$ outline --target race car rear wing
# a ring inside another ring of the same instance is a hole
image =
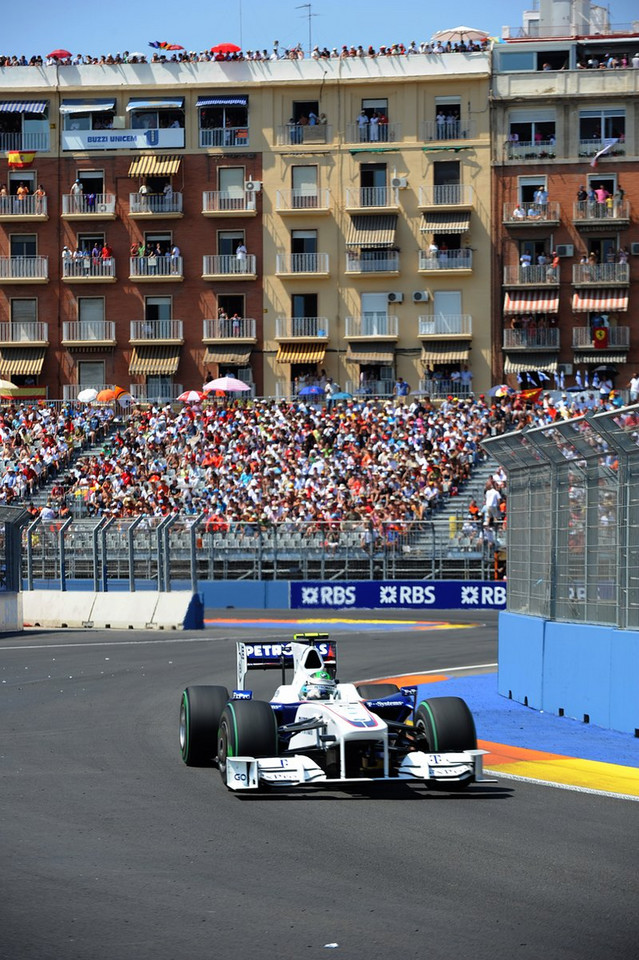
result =
[[[237,641],[237,690],[245,690],[245,678],[248,671],[256,669],[269,670],[279,669],[282,673],[282,683],[286,683],[286,669],[296,670],[301,657],[305,655],[308,664],[308,647],[313,648],[319,653],[317,668],[323,665],[335,679],[337,672],[337,648],[335,640],[330,640],[328,634],[320,633],[294,634],[293,641],[286,643],[256,642],[249,643]]]

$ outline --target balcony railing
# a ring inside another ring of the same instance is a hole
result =
[[[503,276],[503,284],[509,286],[529,286],[542,284],[559,285],[559,269],[553,267],[550,263],[545,265],[532,265],[526,266],[514,265],[504,267]]]
[[[48,212],[47,201],[48,197],[38,197],[30,195],[23,198],[15,196],[10,196],[0,197],[0,217],[46,217]]]
[[[473,121],[461,118],[450,122],[439,123],[435,120],[425,120],[420,122],[420,137],[422,141],[448,140],[463,139],[471,139],[475,137],[475,125]]]
[[[432,315],[423,315],[418,317],[418,337],[425,337],[435,336],[439,337],[454,336],[472,337],[472,315],[466,314],[457,315],[436,314]]]
[[[397,189],[385,186],[377,186],[375,187],[363,187],[356,189],[347,188],[346,193],[346,207],[351,209],[385,207],[383,208],[391,207],[395,208],[398,206]]]
[[[446,184],[444,185],[435,185],[431,187],[420,186],[419,191],[419,207],[442,206],[471,206],[473,202],[473,189],[472,185],[462,184]]]
[[[254,192],[243,192],[236,194],[225,191],[204,191],[202,195],[202,213],[210,214],[256,213],[256,197]]]
[[[13,321],[0,323],[0,343],[5,344],[44,343],[48,343],[48,323],[35,321]]]
[[[276,330],[275,335],[276,339],[284,339],[307,338],[317,340],[328,339],[329,335],[329,322],[327,317],[278,317],[276,320]]]
[[[161,216],[181,214],[183,210],[183,196],[181,192],[174,192],[168,194],[129,193],[129,210],[131,216]]]
[[[507,159],[520,161],[531,160],[539,160],[554,159],[557,155],[557,145],[556,140],[548,140],[535,142],[521,141],[507,141],[506,150]]]
[[[76,195],[66,194],[62,196],[62,215],[70,217],[77,216],[111,217],[115,215],[116,196],[112,194],[87,194]]]
[[[116,343],[115,322],[111,321],[88,320],[84,321],[63,322],[63,343]]]
[[[200,128],[199,134],[199,144],[201,148],[216,147],[226,148],[233,147],[244,147],[249,146],[249,130],[247,125],[235,127]]]
[[[330,208],[330,190],[317,188],[310,193],[308,189],[284,190],[278,190],[276,194],[276,208],[277,212],[299,211],[303,212],[326,211]]]
[[[63,400],[68,401],[73,401],[77,399],[78,394],[84,390],[91,388],[99,392],[105,389],[113,389],[113,383],[81,383],[79,384],[64,384],[62,388],[63,394]]]
[[[0,257],[0,280],[22,279],[27,280],[44,280],[48,279],[48,257],[36,256],[13,256],[11,257]]]
[[[182,343],[184,339],[183,320],[163,319],[159,320],[130,321],[130,342],[146,342],[169,341]]]
[[[250,254],[243,258],[238,258],[234,255],[216,255],[203,257],[203,276],[238,276],[245,275],[248,277],[256,275],[256,256]]]
[[[580,139],[579,144],[579,157],[592,157],[605,148],[611,143],[611,139],[606,139],[602,140],[598,138],[596,139]],[[606,156],[625,155],[626,152],[624,140],[617,140],[608,151]]]
[[[446,397],[452,395],[458,398],[470,397],[472,390],[472,383],[465,383],[458,379],[453,379],[449,377],[433,377],[429,378],[420,379],[419,384],[419,390],[422,394],[427,395],[432,398]]]
[[[256,320],[251,318],[219,318],[215,319],[203,319],[203,340],[256,340]]]
[[[375,256],[360,254],[359,256],[355,254],[347,253],[346,258],[346,273],[395,273],[399,272],[399,252],[386,251]]]
[[[364,338],[368,337],[375,338],[394,338],[398,336],[398,317],[388,315],[384,313],[370,313],[360,317],[345,317],[345,338]]]
[[[329,253],[295,253],[293,254],[278,254],[276,258],[276,274],[280,275],[301,274],[323,274],[325,275],[329,273]]]
[[[573,284],[629,284],[629,265],[626,263],[616,263],[594,264],[584,263],[586,264],[578,264],[573,266]]]
[[[560,204],[555,201],[550,201],[545,204],[525,203],[518,205],[517,202],[503,204],[503,222],[511,225],[524,224],[528,226],[537,223],[558,222],[560,218]]]
[[[166,255],[159,256],[139,257],[134,257],[130,258],[130,277],[135,278],[183,277],[183,259],[181,256],[173,257]]]
[[[585,200],[575,202],[573,206],[573,221],[589,221],[594,222],[624,220],[629,220],[630,214],[630,206],[628,200],[615,200],[612,198],[610,203]]]
[[[375,124],[371,127],[370,123],[360,125],[356,122],[350,122],[346,124],[346,143],[376,143],[399,142],[402,138],[402,130],[401,123],[393,122]]]
[[[573,327],[572,332],[572,348],[592,348],[602,352],[606,349],[595,345],[593,333],[593,327],[589,326],[585,327]],[[608,328],[608,348],[621,348],[625,349],[629,348],[630,334],[630,328],[627,326],[613,326]]]
[[[332,143],[333,139],[333,130],[332,125],[328,124],[302,125],[289,123],[278,126],[277,131],[277,146],[294,145],[303,145],[326,144]]]
[[[6,132],[0,133],[0,151],[25,151],[48,152],[50,148],[50,141],[49,130],[41,132]]]
[[[560,331],[557,329],[536,330],[514,329],[503,330],[503,349],[508,350],[519,349],[538,350],[559,350],[560,346]]]
[[[430,255],[428,251],[419,251],[418,269],[421,271],[438,270],[472,270],[472,250],[468,249],[461,249],[459,250],[440,250],[434,255]]]
[[[175,400],[184,390],[183,384],[169,383],[161,383],[156,385],[152,384],[129,384],[129,391],[135,402],[159,402],[164,403]]]
[[[97,259],[87,255],[79,258],[62,259],[62,273],[63,279],[92,280],[107,280],[116,277],[116,267],[115,258],[111,257]]]
[[[362,396],[375,397],[393,397],[395,381],[387,379],[379,380],[370,379],[363,382],[346,380],[345,387],[346,392],[358,397]]]

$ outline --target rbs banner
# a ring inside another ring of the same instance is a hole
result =
[[[443,610],[460,609],[506,609],[506,583],[495,581],[443,581],[437,582],[415,581],[347,581],[343,582],[306,581],[290,583],[290,609],[314,608],[389,609]]]

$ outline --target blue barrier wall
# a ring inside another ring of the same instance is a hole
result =
[[[499,614],[498,691],[500,695],[537,709],[542,709],[542,691],[544,632],[545,623],[543,619],[504,612]]]

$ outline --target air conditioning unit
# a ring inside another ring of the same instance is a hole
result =
[[[639,242],[632,242],[631,245],[631,254],[634,256],[639,256]]]
[[[260,192],[261,188],[261,182],[257,181],[250,180],[245,182],[244,188],[247,193],[256,193]]]
[[[406,189],[408,185],[408,180],[404,177],[393,177],[391,180],[391,187],[399,189]]]
[[[414,303],[421,303],[429,301],[429,291],[414,291],[412,295],[412,299]]]
[[[404,299],[404,294],[401,292],[389,292],[388,295],[388,303],[402,303]]]
[[[570,257],[574,257],[574,245],[570,244],[557,245],[556,249],[557,255],[561,258]]]
[[[558,374],[562,373],[566,376],[571,376],[573,373],[573,364],[569,363],[562,364],[558,364],[557,369]]]

